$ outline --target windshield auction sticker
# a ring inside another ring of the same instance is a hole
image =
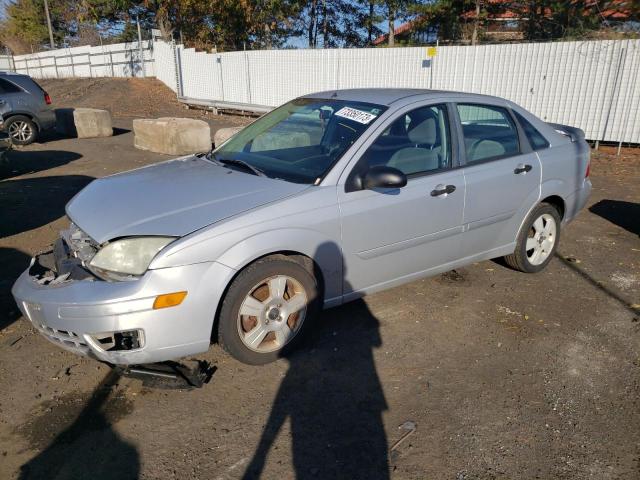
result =
[[[363,124],[367,124],[377,117],[376,115],[348,107],[344,107],[334,113],[335,115],[352,120],[359,123]]]

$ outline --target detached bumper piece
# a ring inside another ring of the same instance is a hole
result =
[[[199,360],[190,366],[172,361],[142,365],[133,365],[126,367],[114,367],[123,376],[141,379],[144,386],[155,388],[170,389],[178,389],[201,388],[210,381],[217,368],[208,362]]]

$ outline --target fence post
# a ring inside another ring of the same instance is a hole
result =
[[[111,77],[115,77],[114,68],[113,60],[112,56],[112,52],[113,51],[109,50],[109,55],[111,70]]]
[[[245,56],[246,73],[247,91],[248,100],[248,104],[252,104],[251,90],[251,86],[249,70],[249,64],[248,55],[245,50],[244,56]]]
[[[617,156],[620,156],[623,140],[628,128],[631,123],[631,111],[633,103],[633,96],[635,92],[635,83],[633,82],[628,83],[626,88],[625,99],[623,105],[626,105],[626,115],[624,115],[625,120],[623,123],[624,126],[621,131],[617,151]],[[638,75],[640,74],[640,62],[636,62],[637,64],[635,71],[633,73],[630,67],[629,78],[634,79],[638,79]],[[626,43],[627,45],[625,59],[625,66],[628,62],[626,60],[632,50],[629,46],[630,41],[628,39]],[[634,60],[632,56],[629,64],[632,68]]]
[[[225,100],[224,87],[223,71],[222,62],[222,58],[219,54],[216,58],[216,60],[219,66],[220,82],[221,100],[223,101]]]
[[[614,98],[619,99],[619,79],[621,70],[624,64],[626,48],[622,48],[620,53],[615,75],[614,80],[611,96],[611,101],[610,101],[604,126],[603,127],[602,135],[597,139],[596,144],[596,150],[599,148],[600,139],[604,140],[609,122],[611,112],[614,102]],[[618,93],[617,98],[616,93]]]
[[[56,75],[56,79],[60,78],[59,77],[59,75],[57,63],[57,57],[55,56],[53,56],[54,62],[54,66]]]
[[[69,51],[69,56],[71,60],[72,76],[73,77],[75,78],[76,75],[75,74],[74,56],[70,51],[71,50],[67,50]]]
[[[38,64],[40,72],[40,77],[38,78],[43,78],[43,74],[41,58],[38,55]]]
[[[182,71],[180,55],[180,51],[176,44],[174,40],[172,40],[172,48],[174,55],[174,62],[176,86],[176,93],[178,97],[182,97],[183,95],[182,75]]]

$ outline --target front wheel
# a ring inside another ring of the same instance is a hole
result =
[[[223,349],[241,362],[254,365],[260,365],[274,361],[295,346],[300,340],[305,329],[317,314],[319,308],[318,285],[312,274],[295,260],[282,256],[275,256],[262,259],[248,266],[234,279],[223,301],[218,322],[218,340]]]
[[[518,235],[514,253],[504,257],[507,264],[513,268],[526,273],[535,273],[541,271],[550,262],[559,242],[561,218],[556,208],[548,204],[539,204],[529,215],[525,221]]]

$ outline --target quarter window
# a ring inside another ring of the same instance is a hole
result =
[[[448,119],[445,105],[435,105],[416,109],[401,115],[381,134],[362,156],[355,170],[360,175],[373,166],[384,165],[396,168],[408,176],[424,173],[450,167],[451,163],[451,151]]]
[[[515,114],[518,121],[522,127],[533,150],[539,150],[547,148],[551,145],[549,143],[546,139],[533,125],[520,114],[514,111]]]
[[[467,163],[480,162],[515,155],[520,153],[519,141],[516,127],[508,111],[504,108],[486,105],[468,104],[458,104],[457,107],[462,125],[466,152]]]
[[[0,92],[5,93],[17,93],[22,91],[21,89],[12,83],[4,79],[0,78]]]

